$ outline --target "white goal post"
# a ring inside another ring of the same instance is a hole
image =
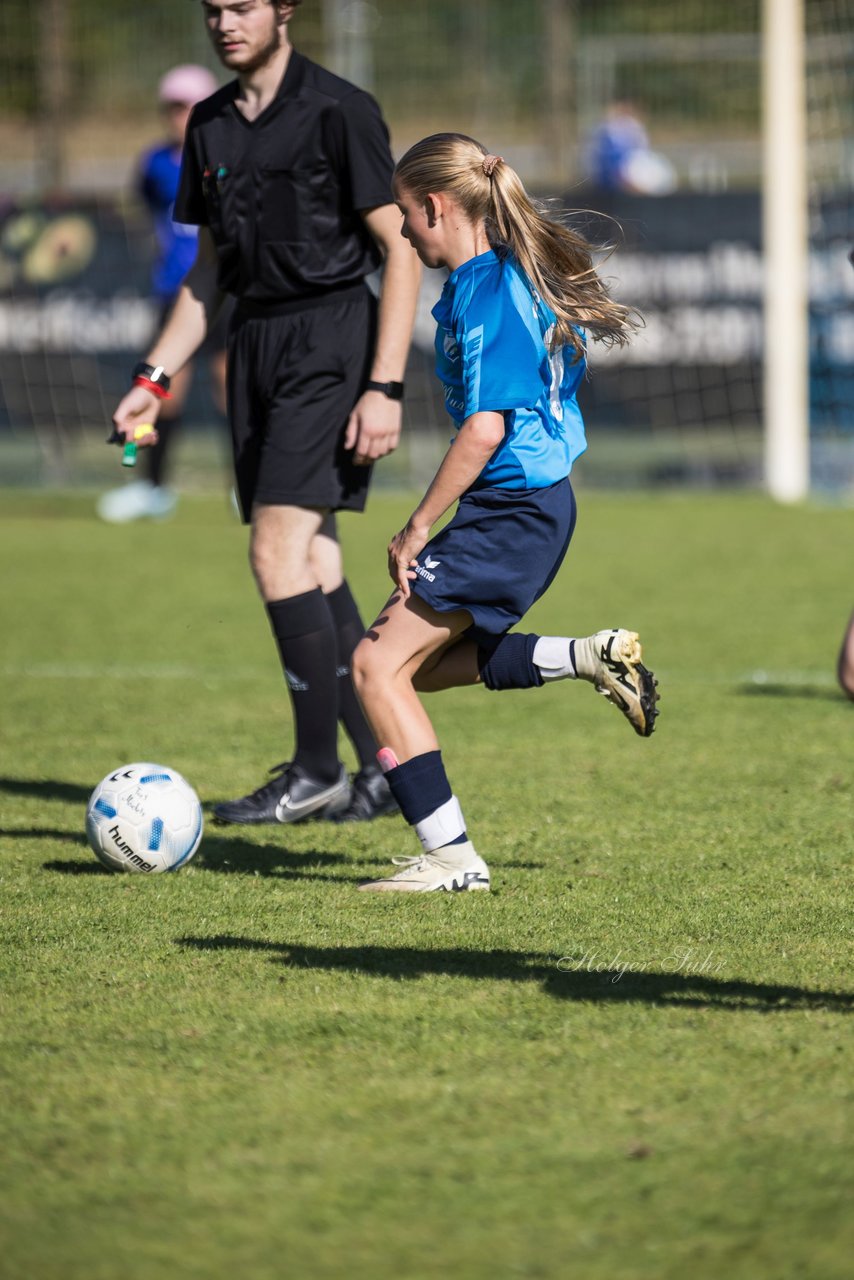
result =
[[[764,424],[766,485],[771,495],[780,502],[800,502],[809,492],[809,380],[808,243],[804,0],[763,0],[763,57],[762,61],[763,151],[764,355]]]

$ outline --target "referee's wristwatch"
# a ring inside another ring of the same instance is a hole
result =
[[[402,401],[404,394],[404,383],[393,381],[384,382],[376,381],[368,381],[364,389],[368,390],[380,392],[390,399],[397,401]]]
[[[144,362],[139,362],[134,368],[131,375],[133,385],[139,385],[151,391],[161,399],[170,399],[170,379],[162,365],[154,366]]]

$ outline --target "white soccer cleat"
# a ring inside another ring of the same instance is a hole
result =
[[[177,504],[177,496],[174,491],[164,486],[159,487],[146,480],[140,480],[108,491],[99,498],[96,509],[101,519],[109,523],[122,524],[142,519],[164,520],[172,514]]]
[[[384,892],[426,892],[437,891],[458,892],[490,889],[490,874],[487,865],[477,854],[471,841],[460,844],[447,845],[439,849],[413,857],[393,858],[393,863],[403,869],[389,877],[359,884],[360,891]]]
[[[621,629],[602,630],[584,640],[575,640],[575,646],[579,674],[592,681],[597,691],[607,698],[620,709],[640,736],[648,737],[653,733],[658,712],[656,704],[659,700],[656,677],[642,663],[642,648],[637,633]]]

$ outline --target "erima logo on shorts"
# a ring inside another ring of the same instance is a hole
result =
[[[428,556],[425,559],[424,567],[417,565],[415,571],[420,576],[431,583],[435,581],[435,573],[428,571],[438,567],[441,562]]]

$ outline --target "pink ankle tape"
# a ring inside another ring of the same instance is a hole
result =
[[[389,748],[381,748],[377,753],[376,758],[381,770],[384,774],[395,768],[399,767],[399,763],[393,751]]]

